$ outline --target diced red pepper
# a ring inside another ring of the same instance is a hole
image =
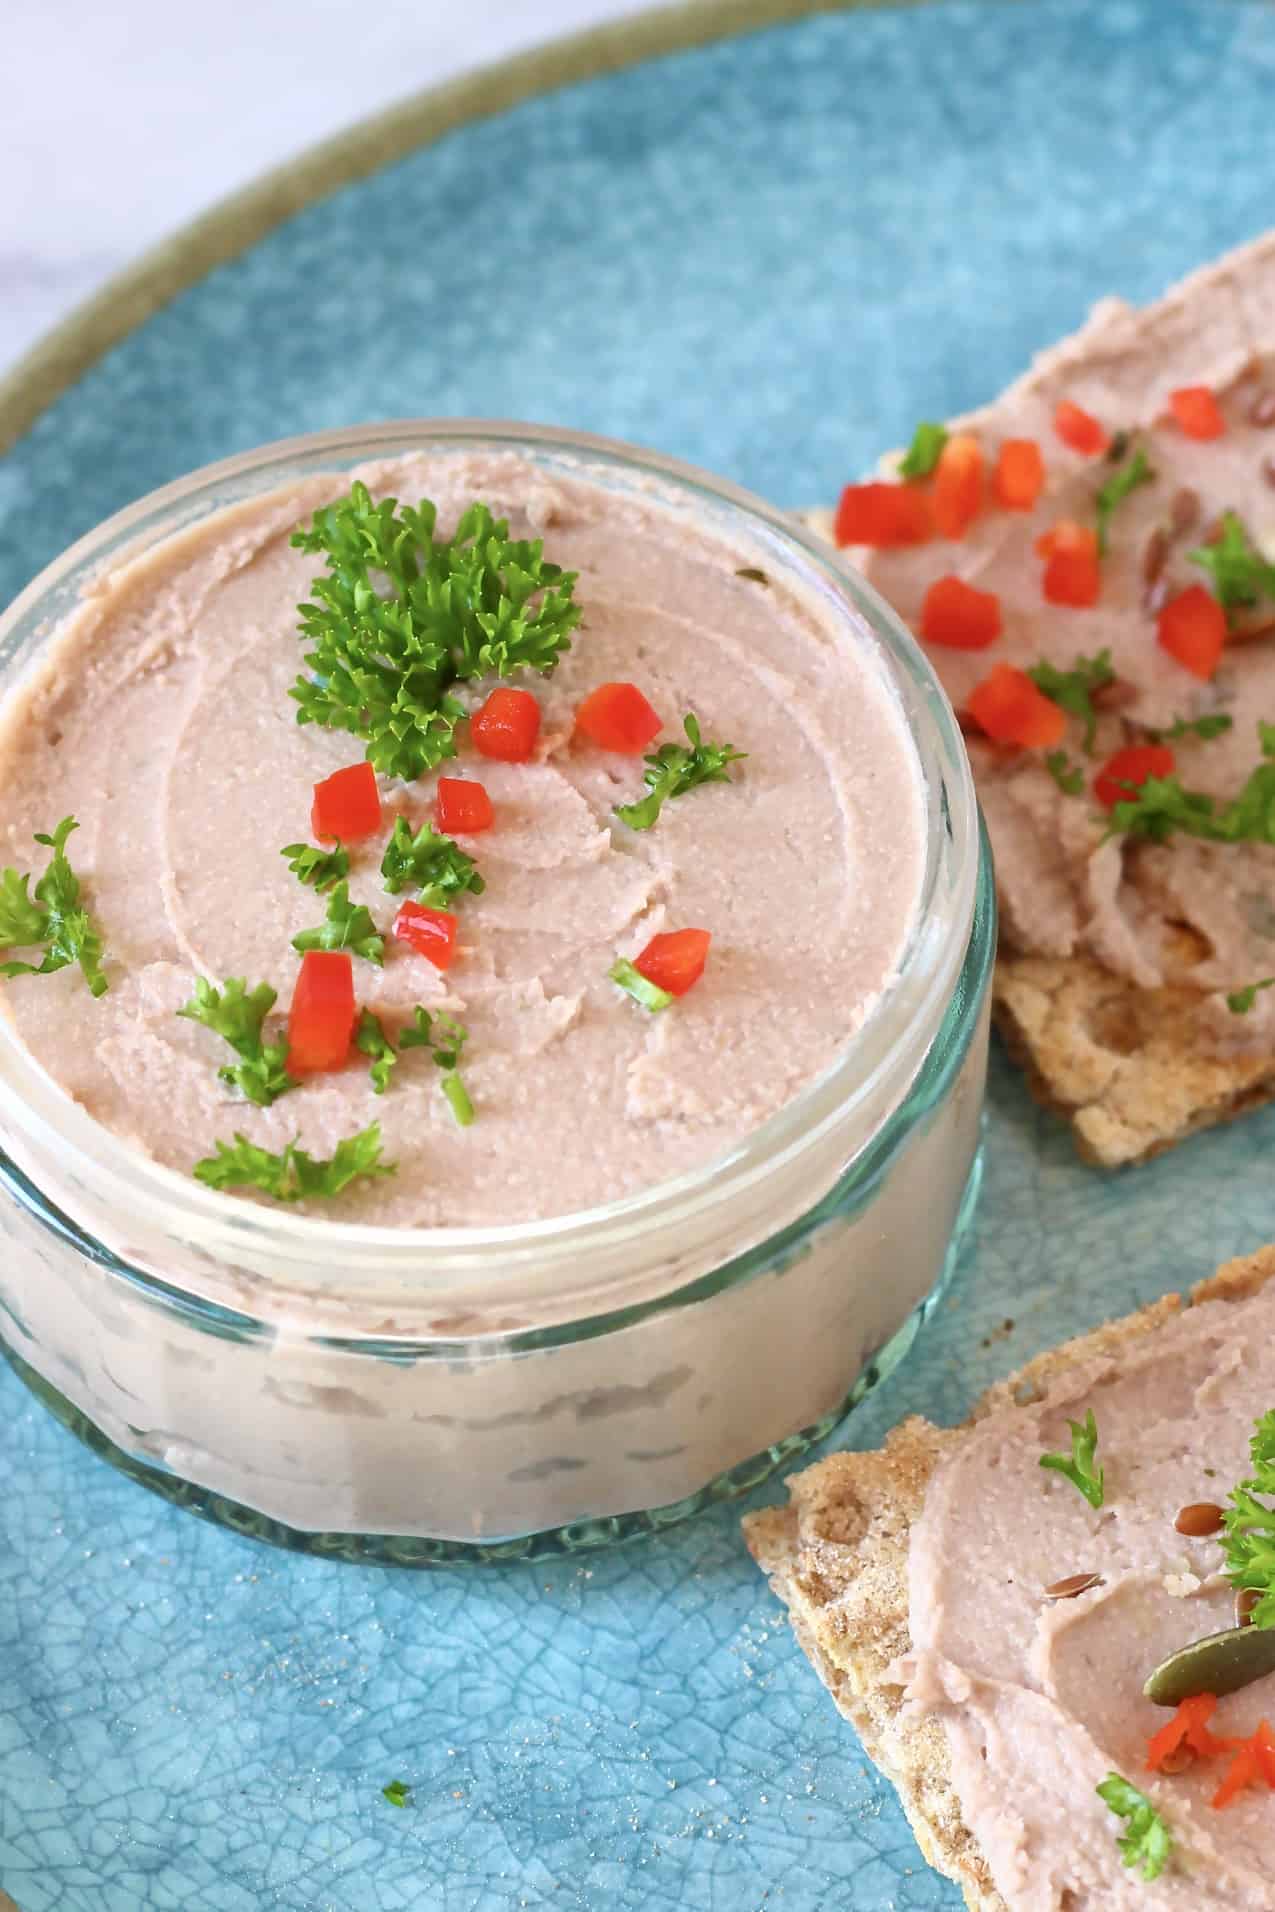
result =
[[[1157,623],[1158,642],[1186,669],[1203,680],[1211,679],[1216,669],[1227,637],[1226,615],[1222,607],[1203,584],[1194,584],[1170,599],[1160,611]]]
[[[1117,750],[1103,765],[1094,777],[1093,787],[1095,798],[1103,808],[1110,810],[1119,802],[1129,800],[1131,792],[1128,786],[1139,787],[1150,778],[1163,778],[1172,774],[1175,767],[1174,751],[1163,745],[1132,745]]]
[[[928,498],[914,485],[880,482],[846,485],[841,495],[835,520],[834,537],[838,546],[861,545],[882,548],[911,545],[927,541],[934,534],[934,525]]]
[[[494,808],[489,794],[481,783],[467,779],[440,777],[438,782],[435,809],[436,826],[445,834],[454,835],[477,834],[490,828],[494,821]]]
[[[402,904],[394,920],[393,932],[396,937],[443,971],[449,968],[455,956],[458,920],[455,914],[423,905],[410,899]]]
[[[476,750],[489,759],[510,762],[526,762],[532,755],[540,729],[541,713],[536,699],[529,691],[501,686],[494,689],[470,721],[470,736]]]
[[[1064,399],[1057,402],[1054,415],[1054,428],[1058,437],[1072,449],[1084,455],[1094,456],[1106,449],[1109,441],[1107,432],[1098,420],[1078,405],[1069,400]]]
[[[1224,1808],[1247,1786],[1257,1781],[1264,1781],[1269,1790],[1275,1790],[1275,1736],[1267,1720],[1263,1719],[1248,1740],[1229,1742],[1237,1749],[1221,1785],[1214,1794],[1211,1803],[1216,1808]]]
[[[1007,510],[1029,511],[1034,507],[1045,483],[1045,468],[1038,442],[1030,439],[1007,439],[1001,444],[993,482],[994,494],[998,503]]]
[[[1216,1737],[1209,1730],[1207,1724],[1217,1706],[1217,1697],[1210,1693],[1201,1693],[1180,1702],[1173,1716],[1148,1742],[1146,1764],[1147,1770],[1158,1771],[1166,1759],[1185,1746],[1200,1758],[1213,1757],[1230,1750],[1236,1742]]]
[[[995,594],[979,591],[955,575],[947,575],[935,581],[926,592],[921,615],[921,635],[929,643],[962,650],[982,650],[996,640],[1002,629],[1000,600]]]
[[[1025,672],[1002,662],[970,692],[964,707],[988,737],[998,743],[1044,749],[1056,746],[1065,734],[1066,716],[1061,707],[1045,695]]]
[[[378,832],[382,822],[381,803],[374,770],[370,762],[364,761],[341,770],[315,784],[311,820],[312,832],[317,841],[340,839],[345,844]]]
[[[341,1068],[347,1059],[357,1018],[352,959],[347,951],[310,951],[304,953],[289,1012],[287,1073],[297,1078]]]
[[[982,507],[984,484],[984,459],[979,440],[970,434],[955,434],[948,439],[940,455],[934,477],[931,503],[935,522],[941,537],[957,539],[962,537]]]
[[[601,748],[628,755],[640,755],[663,727],[661,718],[637,686],[629,682],[608,682],[599,686],[586,697],[576,712],[576,728]]]
[[[1205,386],[1177,388],[1170,394],[1169,402],[1172,413],[1184,434],[1196,440],[1211,440],[1223,435],[1227,427],[1213,391]]]
[[[701,978],[705,967],[711,941],[711,933],[703,929],[689,928],[657,934],[634,960],[634,966],[647,980],[675,997],[681,997]]]
[[[1087,607],[1097,602],[1102,587],[1097,535],[1093,528],[1062,519],[1036,540],[1036,551],[1046,559],[1042,583],[1043,596],[1051,603],[1072,607]]]

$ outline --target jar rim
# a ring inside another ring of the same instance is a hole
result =
[[[581,471],[619,468],[688,502],[697,498],[789,560],[855,628],[873,640],[899,701],[923,776],[927,821],[925,867],[914,927],[896,974],[837,1058],[763,1125],[710,1162],[610,1203],[532,1221],[481,1226],[394,1227],[298,1215],[228,1198],[155,1161],[103,1126],[50,1079],[0,1014],[0,1113],[68,1178],[123,1214],[142,1216],[232,1267],[268,1258],[287,1270],[293,1286],[327,1287],[326,1270],[374,1263],[377,1275],[438,1279],[431,1293],[458,1292],[497,1255],[503,1264],[573,1259],[585,1250],[659,1244],[695,1223],[701,1232],[746,1190],[756,1197],[889,1084],[898,1104],[923,1061],[961,972],[973,918],[982,849],[973,778],[954,712],[928,660],[901,620],[830,542],[752,493],[676,458],[590,434],[508,421],[412,419],[324,431],[280,440],[201,468],[151,493],[100,523],[39,573],[0,618],[0,655],[33,616],[54,630],[100,562],[134,556],[222,507],[296,478],[388,456],[451,448],[532,453]],[[251,488],[217,495],[248,480]]]

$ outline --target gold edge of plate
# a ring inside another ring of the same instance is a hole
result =
[[[179,293],[249,248],[294,214],[470,122],[485,119],[543,94],[664,56],[816,14],[929,4],[934,0],[678,0],[532,48],[410,96],[301,152],[185,225],[109,280],[29,349],[0,382],[0,454],[6,451],[94,363]]]

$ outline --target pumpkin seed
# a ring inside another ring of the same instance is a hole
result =
[[[1143,1686],[1144,1695],[1155,1704],[1171,1707],[1202,1692],[1221,1696],[1235,1691],[1275,1671],[1275,1630],[1250,1625],[1232,1628],[1204,1637],[1173,1653],[1156,1666]]]

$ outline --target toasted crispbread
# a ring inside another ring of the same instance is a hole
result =
[[[1230,1119],[1275,1098],[1275,1054],[1222,1056],[1204,1050],[1193,1034],[1200,997],[1182,986],[1148,990],[1117,976],[1089,956],[1042,958],[1015,953],[1002,942],[993,995],[996,1023],[1038,1100],[1069,1122],[1081,1154],[1098,1166],[1113,1167],[1146,1159],[1202,1128]],[[1242,374],[1258,354],[1275,346],[1270,315],[1275,297],[1275,230],[1191,275],[1147,308],[1135,309],[1119,299],[1102,300],[1081,330],[1041,354],[1021,379],[991,405],[952,422],[952,429],[978,431],[995,422],[1001,407],[1009,402],[1047,437],[1054,404],[1065,396],[1101,416],[1120,416],[1121,400],[1112,379],[1132,356],[1155,367],[1146,395],[1149,408],[1163,409],[1173,388],[1196,381],[1204,364],[1219,385]],[[809,512],[808,523],[831,540],[832,512]],[[893,476],[897,454],[890,454],[881,464]]]
[[[928,1484],[940,1459],[965,1438],[965,1428],[940,1429],[915,1416],[895,1429],[879,1452],[835,1454],[788,1480],[789,1505],[752,1514],[743,1521],[747,1545],[788,1609],[796,1638],[862,1740],[867,1753],[895,1787],[926,1859],[961,1887],[972,1912],[1010,1912],[993,1881],[952,1786],[947,1739],[940,1721],[904,1710],[902,1689],[887,1677],[894,1660],[911,1649],[908,1601],[908,1555],[911,1529],[923,1506]],[[1070,1366],[1098,1357],[1110,1357],[1135,1338],[1152,1334],[1181,1310],[1181,1298],[1173,1295],[1043,1354],[981,1398],[966,1428],[992,1413],[1036,1401]],[[1275,1276],[1274,1245],[1229,1263],[1193,1290],[1190,1302],[1243,1300]]]

